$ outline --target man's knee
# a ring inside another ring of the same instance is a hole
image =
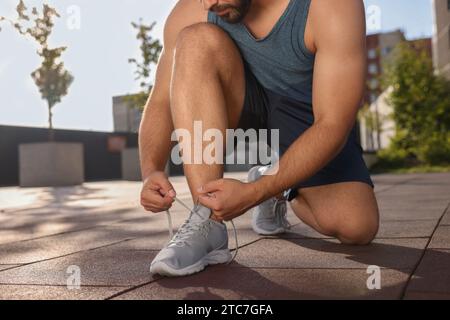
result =
[[[202,54],[211,57],[211,53],[215,51],[219,52],[221,49],[226,48],[226,44],[230,41],[229,37],[221,28],[209,23],[199,23],[183,29],[178,36],[176,46],[176,55],[178,58],[183,57],[192,57],[192,55]]]
[[[337,229],[337,236],[340,241],[344,244],[355,245],[367,245],[371,243],[375,238],[378,232],[379,226],[378,219],[372,218],[366,218],[368,219],[363,219],[353,222],[345,223]]]
[[[368,216],[361,217],[361,215],[354,219],[347,219],[343,221],[337,217],[348,216],[346,215],[336,215],[336,218],[332,217],[328,217],[328,219],[318,219],[317,222],[326,235],[332,236],[338,238],[343,244],[354,245],[368,245],[373,241],[378,232],[379,227],[378,216],[375,214]]]

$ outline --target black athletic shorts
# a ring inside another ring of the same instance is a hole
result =
[[[245,69],[246,85],[245,102],[240,121],[239,128],[244,129],[280,129],[280,156],[282,156],[287,150],[314,122],[314,117],[311,105],[297,101],[288,97],[285,97],[264,88],[258,81],[248,67],[244,62]],[[298,189],[344,182],[362,182],[374,187],[367,167],[362,157],[363,151],[358,140],[357,126],[355,125],[344,148],[339,155],[324,168],[308,180],[300,182],[293,186],[288,195],[289,202],[298,196]]]

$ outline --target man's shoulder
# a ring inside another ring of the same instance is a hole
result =
[[[337,1],[319,0],[315,0],[311,2],[311,7],[310,14],[314,17],[312,18],[322,25],[328,25],[336,21],[343,20],[347,20],[355,17],[356,14],[364,13],[364,0],[343,0]],[[322,18],[327,17],[327,20]]]
[[[365,13],[363,0],[343,0],[337,1],[319,0],[315,0],[311,2],[310,17],[310,25],[312,32],[315,45],[319,43],[332,45],[339,43],[348,44],[348,40],[358,40],[362,34],[365,40]]]

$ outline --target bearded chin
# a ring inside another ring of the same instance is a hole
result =
[[[236,24],[242,22],[249,11],[251,6],[252,0],[240,0],[240,5],[235,8],[228,16],[223,18],[223,19],[229,23]]]

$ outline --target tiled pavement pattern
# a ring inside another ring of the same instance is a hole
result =
[[[426,175],[380,175],[374,177],[381,213],[381,230],[375,242],[367,247],[344,246],[313,231],[302,223],[290,212],[289,219],[294,226],[291,232],[281,238],[259,237],[251,231],[249,214],[236,220],[240,248],[237,260],[229,266],[210,267],[204,272],[187,278],[167,279],[149,275],[149,264],[159,248],[169,239],[165,214],[151,215],[141,210],[138,205],[139,183],[125,182],[87,183],[80,187],[32,189],[0,188],[0,299],[319,299],[323,298],[390,299],[416,299],[427,298],[450,299],[450,174],[430,174]],[[368,290],[366,283],[368,278],[367,267],[375,264],[381,268],[381,290]],[[81,290],[67,289],[68,266],[77,265],[81,271]],[[173,182],[181,198],[190,202],[185,178],[174,178]],[[177,204],[173,211],[175,226],[179,226],[189,214]],[[233,178],[243,178],[245,174],[234,174]],[[233,236],[229,244],[234,247]]]

